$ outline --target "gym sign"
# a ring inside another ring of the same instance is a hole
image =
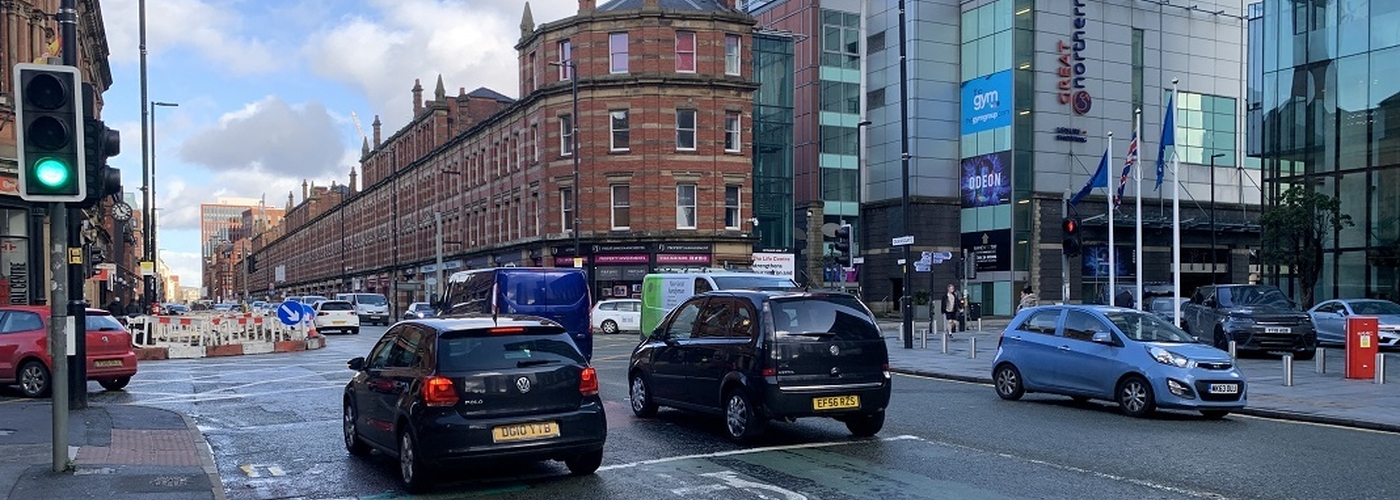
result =
[[[1058,78],[1059,102],[1072,108],[1076,114],[1083,115],[1089,112],[1092,106],[1092,99],[1085,87],[1084,83],[1086,70],[1084,53],[1086,46],[1086,29],[1085,0],[1074,0],[1075,9],[1072,17],[1073,33],[1070,42],[1060,40],[1057,45],[1059,56]]]

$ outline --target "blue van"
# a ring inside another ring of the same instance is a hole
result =
[[[532,315],[553,320],[564,327],[579,349],[587,358],[591,359],[593,341],[589,327],[590,297],[585,273],[581,269],[565,268],[508,267],[463,271],[452,274],[447,281],[443,294],[433,306],[437,316],[468,314]]]

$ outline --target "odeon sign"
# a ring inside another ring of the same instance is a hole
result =
[[[1070,42],[1059,41],[1057,47],[1059,54],[1058,83],[1060,103],[1071,107],[1076,114],[1083,115],[1089,112],[1092,106],[1092,99],[1084,84],[1086,70],[1084,52],[1086,45],[1086,30],[1087,22],[1084,9],[1086,5],[1085,0],[1075,0],[1074,14],[1072,20],[1074,30]]]

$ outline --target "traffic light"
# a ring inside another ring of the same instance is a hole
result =
[[[256,257],[253,255],[248,255],[245,257],[246,267],[247,273],[251,274],[256,272]]]
[[[120,136],[119,131],[107,127],[103,121],[94,119],[85,119],[84,124],[84,148],[86,179],[86,197],[78,204],[82,209],[98,205],[103,198],[120,193],[122,189],[120,171],[107,165],[107,158],[117,156],[120,152]]]
[[[1077,256],[1081,253],[1082,243],[1080,229],[1080,221],[1075,218],[1064,218],[1062,222],[1063,239],[1062,244],[1064,254],[1069,257]]]
[[[835,232],[836,238],[835,248],[836,256],[836,262],[843,267],[851,267],[851,234],[852,226],[848,224],[841,224]]]
[[[78,202],[85,199],[87,187],[84,144],[84,116],[80,94],[81,76],[76,67],[22,63],[15,65],[14,87],[18,92],[16,111],[17,154],[21,198],[27,201],[50,202]]]

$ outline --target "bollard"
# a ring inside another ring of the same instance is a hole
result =
[[[919,328],[918,332],[921,338],[920,344],[920,349],[927,349],[927,342],[928,328]]]
[[[940,337],[942,340],[942,345],[941,352],[945,355],[949,353],[949,349],[948,345],[949,337],[948,335],[941,335]]]
[[[1326,349],[1319,347],[1315,350],[1316,373],[1321,374],[1326,374]]]
[[[1383,353],[1377,353],[1375,363],[1375,384],[1385,384],[1385,363],[1386,355]]]
[[[1290,354],[1283,355],[1284,371],[1284,377],[1283,386],[1293,386],[1293,356]]]
[[[1233,361],[1236,357],[1236,342],[1232,339],[1228,344],[1228,352]]]
[[[970,358],[976,359],[977,355],[977,337],[969,337],[970,354]]]
[[[978,325],[978,333],[981,333],[983,330],[982,323],[982,319],[979,315],[978,321],[977,319]]]

